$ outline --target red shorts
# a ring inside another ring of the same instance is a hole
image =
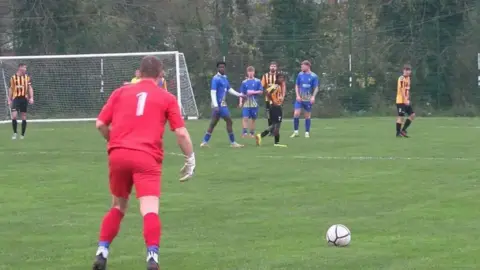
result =
[[[146,196],[155,196],[159,197],[160,193],[161,177],[161,164],[158,163],[153,156],[141,151],[119,148],[111,150],[108,157],[109,163],[109,182],[112,195],[123,198],[128,198],[132,190],[132,187],[135,186],[136,196],[138,198]]]

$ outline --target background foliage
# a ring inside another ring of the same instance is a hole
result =
[[[293,81],[301,60],[308,59],[313,62],[313,69],[321,78],[323,92],[315,113],[322,117],[356,114],[392,114],[395,86],[402,65],[407,62],[414,66],[413,93],[413,104],[418,113],[428,115],[478,115],[480,106],[478,80],[477,54],[480,50],[480,1],[468,0],[377,0],[333,1],[293,0],[178,0],[174,1],[132,0],[62,0],[62,4],[52,0],[0,0],[2,55],[62,54],[178,50],[185,53],[198,105],[201,110],[208,110],[208,83],[215,70],[214,63],[225,55],[228,65],[228,75],[235,86],[244,78],[244,67],[254,65],[261,73],[265,72],[271,60],[278,61],[283,69],[291,74],[289,88],[293,89]],[[349,54],[353,69],[349,71]],[[353,77],[350,88],[349,76]]]

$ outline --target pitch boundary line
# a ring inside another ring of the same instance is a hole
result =
[[[289,159],[312,160],[333,160],[356,161],[420,161],[475,161],[479,160],[478,158],[458,157],[409,157],[387,156],[322,156],[282,155],[254,155],[253,158],[268,159]],[[50,155],[56,155],[63,154],[66,152],[54,151],[38,151],[34,152],[20,151],[14,152],[0,151],[0,155],[16,155],[18,156],[31,154]],[[106,151],[72,151],[73,154],[82,155],[106,154]],[[220,157],[224,155],[216,154],[209,154],[198,152],[195,155],[202,157]],[[183,154],[174,152],[164,152],[167,155],[183,157]]]

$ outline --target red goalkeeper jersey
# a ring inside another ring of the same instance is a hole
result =
[[[172,131],[178,128],[184,127],[184,122],[175,96],[163,89],[157,86],[153,80],[146,79],[138,82],[139,83],[124,86],[117,89],[113,92],[99,114],[98,119],[107,125],[110,125],[110,136],[108,144],[108,152],[118,148],[137,150],[150,154],[160,163],[163,159],[163,138],[166,122],[168,121]]]

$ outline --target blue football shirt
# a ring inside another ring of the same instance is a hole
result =
[[[263,87],[260,80],[256,78],[252,78],[254,79],[247,79],[243,81],[240,88],[240,92],[246,95],[247,95],[248,90],[261,91],[263,91]],[[246,100],[243,106],[245,108],[253,108],[258,107],[258,104],[256,98],[257,95],[251,95],[246,97]]]
[[[228,79],[226,75],[222,75],[218,73],[212,78],[211,83],[211,91],[216,91],[216,99],[218,106],[223,107],[227,107],[226,98],[227,93],[230,88],[230,85]],[[213,107],[213,103],[212,101],[212,105]]]
[[[307,72],[300,72],[297,77],[296,81],[296,85],[297,85],[299,89],[299,93],[302,100],[303,101],[309,101],[312,96],[314,91],[319,85],[319,81],[318,77],[315,73],[311,72],[305,73]]]

